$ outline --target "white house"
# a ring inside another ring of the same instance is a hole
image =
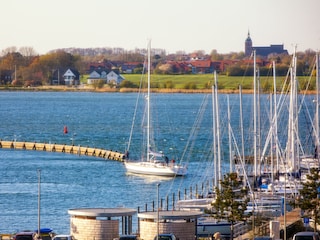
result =
[[[106,84],[113,83],[116,85],[119,85],[124,79],[124,77],[114,71],[111,71],[108,73],[104,70],[100,72],[96,70],[95,70],[91,72],[87,80],[88,85],[89,84],[92,84],[97,81],[102,80],[104,80]]]
[[[75,70],[71,70],[70,67],[63,75],[63,80],[64,78],[65,85],[79,85],[80,82],[79,79],[80,74]]]
[[[95,70],[92,72],[91,72],[87,80],[88,85],[89,84],[92,84],[97,81],[102,80],[107,81],[107,72],[103,70],[104,71],[99,72]]]
[[[107,83],[114,83],[115,85],[119,85],[125,78],[120,74],[115,73],[114,71],[110,71],[107,75]]]

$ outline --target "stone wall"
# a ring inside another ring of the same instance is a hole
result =
[[[71,235],[73,235],[76,240],[112,240],[119,237],[119,221],[117,220],[100,220],[93,218],[92,218],[71,217],[70,220],[70,231]]]

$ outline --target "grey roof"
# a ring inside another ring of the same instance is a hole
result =
[[[135,209],[125,208],[81,208],[77,209],[69,209],[68,212],[69,215],[76,216],[96,217],[112,217],[127,216],[131,216],[135,214],[136,214],[137,211]]]
[[[186,219],[192,219],[197,218],[203,215],[203,213],[199,211],[159,211],[159,219],[175,220]],[[148,212],[138,213],[138,218],[149,219],[157,219],[158,217],[158,212],[154,211],[156,212]]]

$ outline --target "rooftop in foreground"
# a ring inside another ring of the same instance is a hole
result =
[[[159,217],[160,219],[175,220],[188,219],[192,219],[200,217],[203,213],[199,211],[159,211]],[[138,217],[140,218],[147,219],[157,219],[158,217],[158,212],[145,212],[141,213],[138,213]]]
[[[127,216],[131,216],[135,214],[136,214],[137,211],[135,209],[127,208],[81,208],[77,209],[69,209],[68,212],[69,215],[77,216],[94,217],[112,217]]]

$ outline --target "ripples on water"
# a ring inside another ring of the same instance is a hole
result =
[[[41,169],[41,226],[53,228],[57,233],[69,233],[69,220],[68,209],[86,207],[115,207],[144,208],[145,203],[151,204],[156,198],[156,185],[160,182],[160,195],[164,200],[167,195],[171,198],[172,194],[181,191],[181,197],[185,189],[189,191],[191,186],[194,190],[196,185],[212,181],[213,175],[213,169],[211,145],[212,141],[212,115],[209,103],[201,124],[196,126],[198,133],[190,137],[200,105],[205,95],[201,94],[157,94],[157,103],[160,108],[155,116],[160,123],[157,127],[156,140],[162,150],[177,159],[184,155],[184,161],[188,163],[188,176],[174,179],[164,179],[126,175],[124,167],[121,163],[97,158],[56,153],[0,149],[0,159],[1,163],[0,172],[0,232],[12,232],[20,230],[37,228],[38,214],[38,169]],[[1,109],[0,107],[1,129],[0,139],[7,140],[46,142],[71,144],[124,151],[128,140],[137,94],[99,93],[12,92],[0,92]],[[230,95],[230,101],[235,133],[239,131],[239,121],[238,96]],[[249,143],[251,130],[250,125],[252,117],[251,102],[251,96],[244,96],[247,139]],[[140,149],[139,138],[136,138],[131,147],[130,155],[138,157]],[[222,128],[226,129],[226,101],[221,109],[223,117],[221,121]],[[223,141],[223,155],[228,157],[228,141],[224,136]],[[193,151],[184,153],[188,141],[192,142]],[[64,125],[68,126],[69,134],[63,134]],[[224,160],[224,171],[228,170],[228,160]],[[222,130],[225,137],[226,131]],[[264,122],[269,118],[265,117]]]

